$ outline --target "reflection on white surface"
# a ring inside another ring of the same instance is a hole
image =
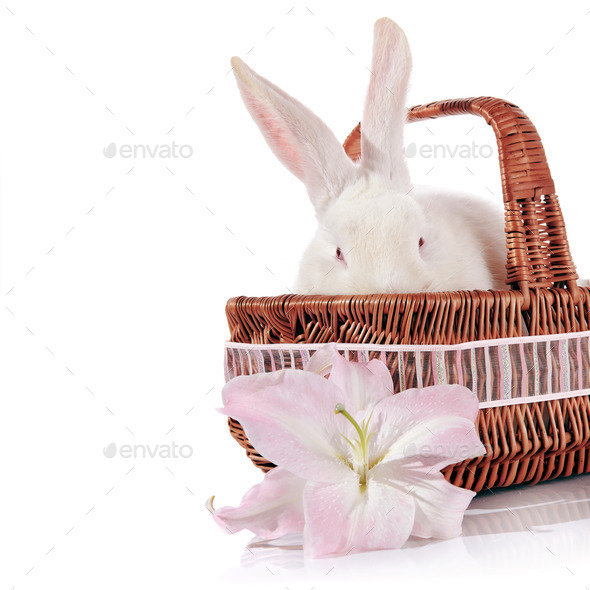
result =
[[[587,559],[590,554],[590,474],[529,486],[520,486],[508,490],[484,493],[476,497],[465,515],[463,525],[463,539],[471,555],[483,564],[503,558],[514,560],[543,561],[562,555],[569,559]],[[502,543],[489,542],[489,536],[502,535]]]
[[[473,501],[466,513],[463,524],[463,536],[525,531],[530,532],[531,527],[539,527],[573,521],[590,519],[590,475],[584,475],[531,486],[516,486],[509,489],[492,492],[480,493]]]
[[[485,574],[488,580],[512,572],[512,576],[525,575],[542,576],[546,580],[564,576],[561,586],[587,588],[590,584],[590,475],[582,475],[529,486],[522,486],[482,493],[475,497],[464,516],[462,537],[444,541],[411,538],[402,549],[354,554],[342,557],[313,560],[303,558],[300,535],[292,535],[270,542],[255,538],[242,554],[241,567],[226,571],[226,581],[257,579],[258,583],[286,581],[297,579],[315,584],[332,580],[343,584],[362,575],[364,579],[444,579]]]

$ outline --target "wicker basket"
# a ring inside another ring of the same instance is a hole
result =
[[[590,472],[590,289],[578,286],[559,203],[539,135],[528,117],[516,106],[499,99],[482,97],[442,101],[409,109],[409,121],[458,114],[482,115],[496,135],[504,200],[507,259],[508,290],[348,296],[284,296],[258,298],[238,297],[228,301],[226,308],[231,337],[226,349],[226,377],[288,367],[302,368],[317,344],[336,341],[350,359],[382,358],[389,366],[396,390],[441,382],[464,383],[480,395],[480,410],[475,424],[487,455],[448,467],[443,473],[452,484],[476,491]],[[266,472],[274,466],[252,448],[239,423],[229,418],[230,431],[256,465]],[[349,157],[360,158],[360,124],[343,144]]]

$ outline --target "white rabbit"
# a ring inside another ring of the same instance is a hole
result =
[[[273,152],[286,167],[305,184],[320,226],[303,256],[295,289],[300,294],[346,294],[395,293],[506,288],[506,281],[503,217],[500,209],[483,200],[412,186],[403,150],[403,131],[407,116],[405,100],[411,66],[411,56],[405,33],[392,21],[384,17],[375,23],[372,71],[361,126],[361,160],[353,164],[332,131],[305,106],[253,71],[236,56],[231,61],[243,100]]]

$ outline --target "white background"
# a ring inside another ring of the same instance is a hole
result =
[[[588,234],[588,64],[590,56],[590,2],[496,2],[480,7],[472,2],[237,2],[97,2],[9,0],[0,7],[0,356],[0,588],[196,588],[204,579],[217,586],[316,588],[358,586],[363,580],[446,584],[464,576],[481,586],[484,580],[559,581],[562,587],[589,587],[589,477],[477,498],[465,520],[465,536],[445,543],[411,543],[407,549],[304,564],[300,552],[259,553],[254,561],[244,549],[250,534],[223,535],[202,505],[214,493],[217,505],[234,504],[261,476],[226,432],[225,419],[216,412],[223,383],[222,346],[228,335],[223,306],[230,296],[286,293],[293,282],[299,257],[314,228],[314,216],[301,185],[272,156],[241,103],[228,62],[234,53],[311,107],[343,140],[359,119],[369,72],[373,21],[387,14],[407,31],[415,60],[408,104],[483,94],[507,98],[525,109],[542,135],[562,206],[579,275],[589,277]],[[406,144],[444,146],[436,158],[416,156],[409,161],[414,181],[450,186],[501,202],[498,164],[494,157],[477,157],[479,147],[494,146],[492,132],[480,119],[461,117],[409,126]],[[102,448],[115,445],[188,445],[191,458],[106,458]],[[103,156],[107,145],[171,145],[191,147],[192,158]],[[474,158],[449,157],[450,149],[475,144]]]

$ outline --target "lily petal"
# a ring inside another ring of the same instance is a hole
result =
[[[398,548],[403,545],[411,533],[414,520],[414,501],[412,497],[391,486],[370,479],[363,490],[358,484],[358,476],[333,484],[322,484],[309,481],[304,490],[303,499],[306,524],[304,530],[304,549],[307,556],[314,557],[347,554],[361,551]]]
[[[392,378],[386,365],[379,360],[374,359],[367,363],[348,361],[337,353],[333,357],[333,364],[329,379],[336,386],[345,394],[342,401],[349,412],[354,413],[364,410],[369,410],[380,401],[393,395],[393,389]]]
[[[324,482],[337,482],[351,471],[340,457],[347,456],[348,450],[341,433],[349,438],[353,435],[352,426],[333,412],[336,404],[342,401],[342,393],[325,378],[312,372],[297,370],[284,370],[275,372],[234,378],[225,385],[222,394],[225,406],[219,411],[238,420],[254,448],[267,459],[301,477]]]
[[[341,401],[346,406],[348,411],[353,412],[369,409],[382,399],[393,394],[392,378],[386,365],[377,359],[373,359],[367,363],[347,361],[338,351],[335,343],[329,343],[317,349],[306,366],[306,370],[314,372],[323,376],[330,375],[329,379],[343,392],[344,397]]]
[[[373,411],[370,430],[376,433],[371,439],[370,456],[381,458],[381,463],[375,466],[375,470],[389,462],[413,457],[418,463],[432,467],[434,471],[438,471],[448,465],[485,454],[485,448],[479,439],[474,423],[479,407],[477,399],[469,389],[458,385],[440,385],[417,390],[407,390],[380,402]]]
[[[428,472],[424,469],[417,468],[407,461],[388,464],[373,476],[378,478],[382,483],[392,485],[404,489],[406,494],[413,497],[415,504],[415,518],[412,531],[412,535],[424,538],[438,538],[443,539],[455,537],[461,535],[461,527],[464,514],[472,499],[476,494],[472,491],[463,489],[449,483],[439,471],[432,470]]]
[[[329,343],[319,347],[312,355],[304,370],[316,373],[322,376],[328,376],[331,370],[334,362],[335,355],[340,356],[335,343]]]
[[[305,481],[279,466],[266,473],[261,483],[254,486],[246,493],[238,507],[223,507],[217,510],[213,509],[213,497],[205,504],[220,527],[232,534],[244,529],[249,530],[265,539],[276,538],[286,534],[302,532],[304,526],[303,503],[302,498]]]

